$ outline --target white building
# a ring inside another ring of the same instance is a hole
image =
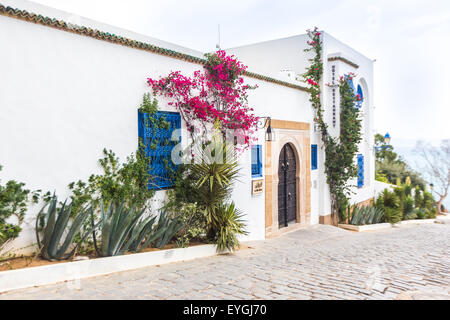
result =
[[[111,149],[122,159],[136,150],[138,138],[137,109],[144,93],[149,91],[146,79],[167,75],[171,70],[179,70],[187,76],[202,68],[203,53],[27,1],[0,0],[0,59],[2,66],[0,73],[0,163],[5,167],[1,173],[2,181],[13,179],[25,182],[28,189],[56,190],[60,197],[68,196],[67,184],[99,171],[96,161],[101,155],[103,148]],[[250,85],[258,84],[259,88],[250,92],[249,102],[258,117],[271,117],[271,126],[275,133],[275,141],[265,141],[264,130],[259,130],[262,168],[261,174],[252,176],[252,157],[250,149],[240,157],[242,170],[240,180],[236,185],[233,196],[236,206],[246,214],[248,235],[244,240],[257,240],[300,226],[329,222],[330,214],[329,194],[324,173],[324,156],[319,135],[314,129],[312,107],[302,82],[296,80],[297,75],[303,73],[308,65],[308,55],[303,51],[307,46],[307,35],[301,35],[225,50],[235,55],[250,69],[245,79]],[[330,129],[336,134],[339,130],[339,102],[338,89],[333,99],[333,89],[323,84],[350,72],[357,73],[353,83],[363,95],[364,137],[358,153],[362,155],[364,177],[356,189],[351,203],[362,203],[374,197],[373,109],[373,61],[328,34],[323,32],[324,70],[322,89],[322,99]],[[40,207],[34,206],[29,208],[28,221],[20,238],[15,243],[16,248],[34,241],[33,218]],[[262,193],[252,194],[252,181],[262,181],[263,187]],[[311,150],[317,150],[317,163],[311,166]],[[288,174],[279,174],[282,166],[286,166],[290,160]],[[162,199],[165,191],[159,191],[156,199]],[[169,106],[161,104],[164,110],[172,110]],[[50,17],[58,20],[45,19],[37,15]],[[280,203],[287,203],[288,210]],[[6,6],[19,9],[14,11]]]

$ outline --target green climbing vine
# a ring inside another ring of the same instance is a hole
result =
[[[313,52],[314,56],[308,60],[311,63],[303,77],[307,83],[310,96],[310,100],[315,114],[314,121],[318,126],[325,152],[325,172],[330,190],[332,214],[334,223],[337,224],[339,213],[342,220],[345,209],[348,205],[348,197],[351,191],[351,187],[348,182],[352,178],[357,177],[357,169],[355,159],[355,155],[358,150],[358,145],[362,138],[361,129],[361,122],[359,109],[354,106],[357,99],[353,90],[349,83],[353,78],[355,74],[350,74],[340,77],[339,84],[327,84],[330,86],[339,86],[340,100],[340,132],[338,137],[334,137],[329,133],[328,126],[324,119],[324,111],[321,102],[321,90],[320,83],[322,79],[323,70],[322,51],[322,41],[321,34],[316,27],[312,30],[307,30],[309,38],[308,42],[309,48],[305,49],[306,52]]]

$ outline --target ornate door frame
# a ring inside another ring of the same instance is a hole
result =
[[[279,229],[286,227],[294,221],[297,222],[297,201],[298,197],[297,186],[298,182],[297,177],[297,159],[298,157],[294,148],[289,142],[282,147],[279,155],[278,178],[279,179],[278,186],[278,215]]]
[[[310,189],[311,179],[310,132],[308,123],[271,119],[271,125],[275,134],[275,141],[266,141],[265,164],[265,216],[266,238],[278,233],[287,231],[298,226],[310,225],[311,204]],[[278,186],[279,178],[278,176],[279,156],[284,144],[288,144],[293,148],[296,159],[296,179],[297,201],[296,223],[294,226],[280,229],[278,221]]]

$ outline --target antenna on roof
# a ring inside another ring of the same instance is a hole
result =
[[[218,43],[216,44],[216,48],[220,50],[220,24],[218,24]]]

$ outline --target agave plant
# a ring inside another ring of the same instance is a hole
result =
[[[136,252],[140,252],[142,249],[153,246],[154,247],[161,248],[168,244],[174,237],[177,233],[185,224],[178,218],[169,218],[164,210],[160,215],[156,224],[155,225],[156,217],[149,217],[147,222],[142,223],[134,229],[131,236],[134,240],[129,249]],[[134,234],[138,234],[135,238]]]
[[[159,235],[158,239],[155,243],[155,247],[162,248],[170,242],[181,228],[185,225],[178,217],[170,218],[164,210],[159,217],[158,224],[155,226],[154,231],[155,234]]]
[[[379,223],[383,221],[384,215],[384,209],[380,208],[368,206],[363,206],[359,207],[354,205],[353,211],[350,216],[351,216],[350,224],[355,225],[366,225]]]
[[[111,203],[106,210],[103,202],[101,205],[101,218],[100,223],[101,241],[99,246],[98,244],[96,230],[94,229],[93,234],[94,246],[99,256],[114,256],[124,254],[128,249],[141,234],[142,230],[147,229],[152,220],[148,218],[146,219],[142,219],[145,209],[137,210],[135,206],[126,209],[124,201],[118,205]]]
[[[55,195],[50,200],[41,210],[37,216],[36,221],[36,235],[39,252],[43,258],[51,261],[68,259],[73,256],[77,248],[76,244],[70,252],[66,253],[71,245],[74,244],[74,239],[75,235],[79,234],[82,226],[89,216],[89,213],[92,212],[92,208],[82,209],[69,226],[72,203],[68,205],[64,202],[60,208],[58,208],[58,201]],[[88,228],[81,236],[82,241],[92,231]],[[47,213],[43,210],[48,206]],[[43,238],[39,237],[42,231]]]

